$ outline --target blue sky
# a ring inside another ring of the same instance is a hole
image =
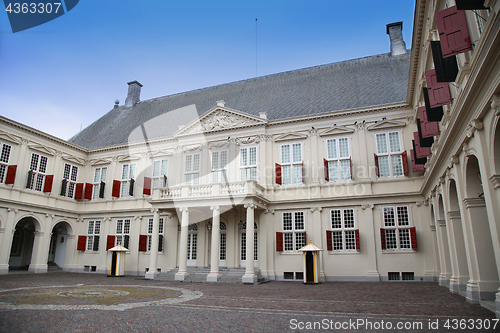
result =
[[[277,1],[244,0],[222,1],[99,0],[81,0],[74,9],[55,20],[22,32],[12,33],[6,12],[0,13],[0,114],[4,116],[61,138],[68,139],[109,111],[117,98],[123,105],[127,91],[127,82],[137,80],[143,84],[141,100],[269,74],[389,52],[390,46],[385,24],[403,20],[403,35],[407,48],[411,47],[414,1],[405,0],[371,1],[362,0],[357,2],[334,0],[302,1],[295,0]],[[256,19],[257,17],[257,67],[256,62]]]

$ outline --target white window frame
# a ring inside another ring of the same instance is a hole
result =
[[[246,261],[246,222],[239,224],[239,229],[241,230],[240,235],[240,260],[242,261]],[[258,238],[257,225],[254,221],[254,261],[258,261]]]
[[[5,181],[6,176],[11,153],[12,153],[12,146],[8,144],[2,143],[0,141],[0,183],[4,183]]]
[[[228,183],[228,178],[227,174],[229,151],[225,150],[217,150],[211,152],[211,183]],[[224,160],[224,154],[225,156],[225,163]]]
[[[93,248],[94,244],[96,240],[96,236],[98,237],[100,236],[101,222],[100,220],[90,220],[92,221],[88,221],[87,238],[86,251],[94,251]],[[98,243],[98,248],[95,252],[99,251],[99,245]]]
[[[63,178],[67,181],[63,196],[71,198],[73,198],[75,194],[75,191],[78,177],[78,173],[79,167],[77,166],[72,165],[68,163],[65,163],[63,169]]]
[[[306,245],[305,232],[305,224],[306,224],[304,211],[291,211],[287,212],[282,212],[282,222],[283,244],[283,252],[297,252],[301,248]],[[289,216],[286,214],[290,214],[291,218],[291,226],[285,225],[285,216]],[[298,238],[302,236],[299,235],[302,235],[303,242],[298,242]],[[300,216],[302,216],[302,221],[300,221]],[[302,228],[300,228],[300,224],[302,224]],[[291,239],[289,238],[291,234]]]
[[[32,175],[31,182],[28,189],[36,190],[41,192],[43,190],[45,178],[47,170],[48,164],[48,157],[41,155],[37,153],[32,153],[30,163],[30,170],[32,171]]]
[[[198,185],[200,182],[201,157],[201,153],[195,153],[191,154],[186,154],[184,157],[184,180],[185,184],[190,185]],[[197,168],[195,168],[196,164],[194,163],[196,159],[198,159]]]
[[[330,224],[332,235],[332,251],[344,252],[348,252],[357,251],[356,246],[356,225],[355,210],[351,208],[345,209],[330,209]],[[352,216],[352,222],[350,219]]]
[[[246,147],[240,147],[239,157],[240,177],[241,181],[249,180],[253,180],[257,181],[257,176],[258,154],[258,150],[257,146],[250,146]],[[252,161],[250,157],[253,151],[255,151],[255,161]]]
[[[399,177],[404,176],[404,171],[402,155],[404,151],[403,146],[403,142],[400,131],[387,131],[383,132],[375,133],[375,149],[378,160],[379,177],[382,178],[395,177]],[[390,136],[396,132],[399,146],[399,150],[396,150],[391,147]],[[383,148],[379,141],[379,136],[383,135],[385,136],[385,143]],[[382,167],[382,161],[388,161],[383,164],[388,166],[388,170],[388,174],[385,168]]]
[[[402,206],[386,206],[382,207],[382,215],[383,227],[385,230],[385,236],[386,250],[412,250],[410,227],[412,228],[410,217],[410,211],[408,206],[404,205]],[[392,211],[393,213],[393,223],[391,219],[391,215],[386,215],[386,211]]]
[[[152,189],[157,188],[166,187],[166,181],[165,181],[168,171],[168,166],[169,160],[165,158],[164,159],[160,159],[156,160],[153,161],[152,176]]]
[[[101,182],[106,183],[107,169],[107,167],[97,167],[94,169],[93,188],[93,199],[100,199],[99,196]]]
[[[328,162],[328,170],[329,182],[335,182],[348,180],[352,179],[351,170],[351,150],[350,143],[351,141],[349,137],[337,137],[333,138],[330,138],[325,141],[326,149],[326,159]],[[347,140],[347,155],[342,155],[341,157],[340,142],[342,140]]]
[[[281,144],[280,147],[281,173],[282,185],[303,184],[304,175],[303,174],[303,146],[302,142],[290,142],[292,143]],[[300,158],[297,157],[293,148],[297,145],[301,146],[300,147]],[[290,155],[288,160],[284,158],[284,147],[288,147]],[[285,170],[289,170],[289,173]]]
[[[129,197],[129,189],[131,182],[132,179],[135,179],[136,164],[134,163],[128,163],[122,165],[121,180],[120,193],[120,197]]]
[[[152,239],[153,231],[153,218],[149,218],[148,220],[147,239],[147,252],[150,252],[151,250]],[[159,235],[163,235],[164,233],[164,218],[162,217],[160,217],[159,222]],[[165,241],[165,238],[163,238],[163,241]]]
[[[119,244],[120,244],[125,247],[124,242],[125,236],[129,236],[129,242],[131,241],[130,240],[131,219],[125,218],[121,219],[117,219],[116,223],[115,236],[115,246]]]

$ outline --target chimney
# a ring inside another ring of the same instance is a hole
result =
[[[130,81],[132,82],[128,82],[129,87],[127,97],[125,101],[125,107],[130,107],[140,101],[140,97],[141,87],[144,86],[137,81]]]
[[[396,23],[387,24],[387,33],[390,37],[391,49],[391,56],[399,55],[404,54],[407,52],[406,47],[406,45],[403,39],[402,32],[402,27],[403,23],[401,22],[394,22]]]

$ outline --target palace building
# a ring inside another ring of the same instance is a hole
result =
[[[188,280],[202,271],[207,281],[220,281],[227,274],[236,274],[243,283],[254,283],[260,280],[302,280],[304,275],[304,254],[297,250],[310,243],[324,250],[319,253],[320,281],[437,281],[470,302],[495,307],[500,314],[500,16],[500,1],[416,0],[411,49],[407,49],[402,36],[402,21],[386,25],[390,43],[389,53],[259,77],[147,100],[140,100],[142,85],[137,81],[129,82],[125,104],[116,103],[110,111],[68,141],[0,116],[0,274],[21,268],[41,274],[58,265],[63,271],[109,274],[111,255],[107,250],[120,244],[129,250],[125,256],[125,274],[157,278]]]

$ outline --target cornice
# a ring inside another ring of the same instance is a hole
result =
[[[411,105],[412,103],[415,87],[416,77],[418,70],[419,61],[421,49],[423,25],[425,13],[425,8],[427,1],[423,0],[417,0],[415,7],[412,45],[411,50],[410,70],[408,84],[407,103]]]

